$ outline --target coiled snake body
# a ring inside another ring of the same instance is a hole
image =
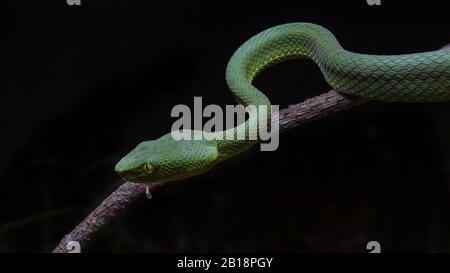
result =
[[[252,85],[252,80],[262,71],[270,66],[290,59],[307,58],[313,60],[319,67],[329,85],[337,91],[373,100],[396,102],[433,102],[450,100],[450,50],[444,50],[402,55],[369,55],[350,52],[342,48],[332,33],[318,25],[307,23],[290,23],[271,28],[258,34],[243,44],[234,54],[229,61],[226,72],[227,82],[236,100],[243,105],[266,106],[270,110],[270,101],[266,96]],[[117,163],[115,169],[126,181],[142,183],[156,183],[178,180],[205,172],[218,163],[247,149],[257,142],[257,140],[228,140],[218,137],[230,132],[236,135],[247,136],[254,128],[258,133],[262,128],[257,127],[259,121],[269,119],[271,112],[267,111],[265,115],[257,114],[260,112],[249,113],[249,118],[243,123],[226,131],[208,133],[191,130],[192,134],[203,134],[207,136],[199,140],[174,140],[170,132],[156,140],[143,142]]]

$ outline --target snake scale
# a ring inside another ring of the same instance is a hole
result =
[[[399,55],[370,55],[350,52],[342,48],[333,34],[322,26],[309,23],[290,23],[273,27],[256,35],[243,44],[231,57],[226,70],[226,79],[230,89],[238,103],[244,106],[267,106],[269,110],[263,115],[256,111],[249,113],[249,118],[243,123],[226,131],[238,135],[247,135],[253,129],[259,132],[258,122],[270,119],[270,100],[252,84],[253,79],[265,69],[275,64],[292,59],[306,58],[315,62],[323,73],[325,79],[332,88],[340,92],[372,100],[392,102],[434,102],[450,100],[450,50],[445,50]],[[140,183],[159,183],[182,179],[205,172],[218,163],[242,152],[259,141],[249,139],[235,140],[203,138],[199,140],[174,140],[170,132],[158,139],[141,143],[117,163],[115,169],[125,181]],[[211,134],[215,136],[224,135],[225,131],[209,133],[192,130],[192,134]]]

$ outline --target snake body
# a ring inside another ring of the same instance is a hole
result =
[[[372,100],[395,102],[434,102],[450,100],[450,50],[443,50],[401,55],[370,55],[350,52],[342,48],[333,34],[321,26],[309,23],[289,23],[268,29],[256,35],[242,45],[231,57],[226,70],[227,83],[237,102],[245,106],[253,105],[258,107],[265,106],[270,110],[263,115],[256,111],[249,113],[249,117],[244,123],[225,131],[210,133],[193,130],[189,133],[207,135],[199,140],[174,140],[171,133],[165,135],[158,139],[141,143],[117,163],[115,169],[126,181],[142,183],[158,183],[182,179],[205,172],[218,163],[242,152],[258,142],[257,140],[227,140],[217,137],[230,132],[238,136],[246,136],[254,129],[258,134],[263,128],[257,127],[261,120],[269,121],[271,103],[265,95],[252,85],[253,79],[265,69],[275,64],[292,59],[306,58],[316,62],[323,74],[325,79],[332,88],[340,92]]]

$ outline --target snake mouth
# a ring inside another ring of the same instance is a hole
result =
[[[115,167],[115,171],[121,178],[127,182],[138,182],[139,180],[143,180],[143,176],[146,174],[141,172],[143,171],[139,168],[134,168],[129,166],[129,162],[124,158],[118,162]]]
[[[115,172],[122,176],[122,175],[131,174],[137,172],[137,168],[140,167],[136,164],[133,164],[132,160],[130,160],[129,156],[124,156],[115,166]]]
[[[140,173],[142,172],[132,171],[120,171],[122,172],[118,172],[119,176],[126,182],[137,183],[147,183],[148,181],[146,180],[149,180],[145,178],[145,174]]]

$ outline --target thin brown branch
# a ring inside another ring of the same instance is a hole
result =
[[[331,91],[304,101],[302,103],[291,105],[287,108],[283,109],[279,112],[279,117],[280,131],[281,133],[312,121],[323,118],[337,112],[343,111],[364,103],[367,101],[352,96],[346,95],[337,91],[331,90]]]
[[[94,210],[79,224],[69,233],[63,237],[63,238],[53,251],[53,253],[64,253],[69,251],[68,242],[75,241],[80,244],[81,249],[87,245],[95,235],[99,231],[109,223],[122,211],[128,207],[138,199],[146,196],[146,186],[142,184],[132,183],[127,182],[122,185],[112,193]],[[154,185],[154,186],[149,187],[149,192],[158,186]]]
[[[146,196],[146,186],[141,184],[131,183],[125,183],[112,193],[78,225],[69,233],[65,235],[53,251],[53,253],[64,253],[69,251],[68,247],[68,243],[72,241],[78,242],[83,250],[97,233],[115,218],[118,214],[124,210],[137,200]],[[332,90],[327,93],[315,97],[298,104],[289,106],[289,107],[280,111],[279,116],[281,132],[297,127],[311,121],[323,118],[331,114],[351,108],[363,103],[364,100],[354,98]],[[148,189],[151,193],[157,186],[154,186]]]

